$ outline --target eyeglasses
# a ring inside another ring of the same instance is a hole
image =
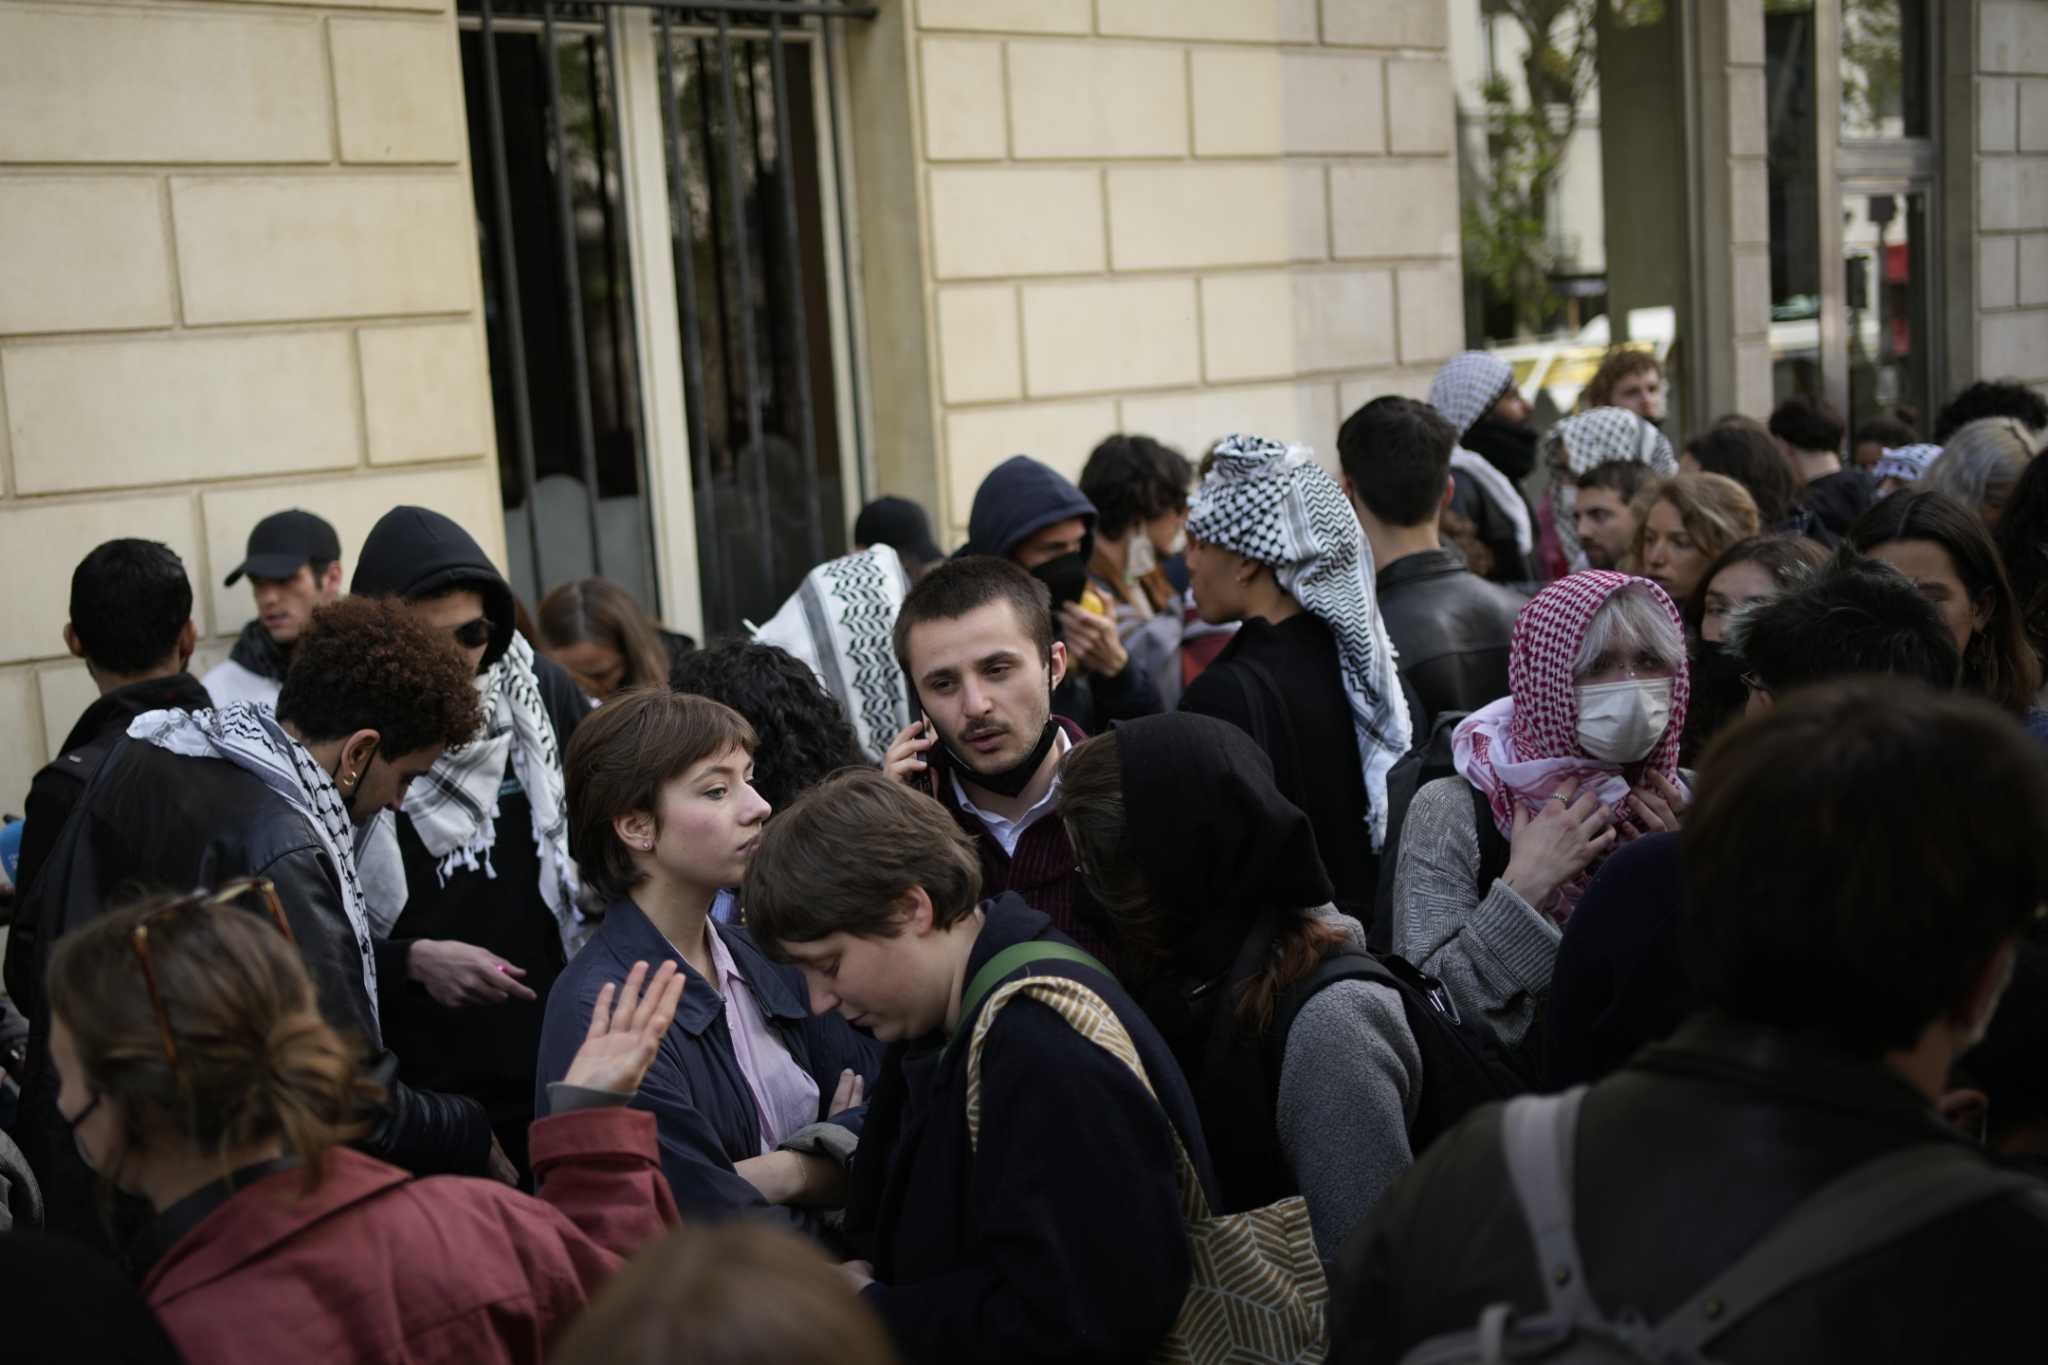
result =
[[[273,883],[268,878],[244,878],[225,884],[210,896],[188,896],[169,903],[142,917],[129,935],[130,946],[140,964],[159,1029],[166,1058],[175,1073],[179,1066],[176,1044],[167,1011],[160,992],[149,945],[151,927],[182,911],[195,908],[210,910],[233,905],[251,893],[260,895],[274,924],[287,941],[295,945],[296,941]]]
[[[486,617],[479,617],[453,627],[450,632],[458,644],[465,648],[475,648],[487,645],[491,637],[491,624]]]

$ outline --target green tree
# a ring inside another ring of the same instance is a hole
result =
[[[1464,248],[1468,272],[1477,276],[1496,301],[1511,305],[1519,332],[1537,332],[1559,303],[1549,281],[1555,262],[1547,228],[1550,207],[1580,115],[1580,107],[1596,82],[1594,20],[1599,0],[1498,0],[1498,11],[1514,19],[1528,41],[1522,65],[1522,103],[1511,81],[1497,75],[1483,87],[1490,158],[1483,195],[1467,205],[1464,217]],[[1655,0],[1619,0],[1616,11],[1662,10]]]

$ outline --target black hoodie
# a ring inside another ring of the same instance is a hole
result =
[[[443,872],[406,815],[395,822],[409,892],[406,907],[392,929],[392,940],[447,939],[482,947],[525,971],[523,982],[538,999],[449,1011],[435,1002],[417,982],[379,980],[383,1031],[408,1083],[471,1095],[484,1103],[504,1150],[524,1169],[527,1126],[533,1117],[534,1075],[547,994],[564,963],[558,928],[541,892],[530,805],[508,765],[505,785],[500,791],[495,844],[485,869]],[[509,649],[515,629],[514,594],[472,536],[445,515],[417,507],[397,507],[380,519],[365,542],[350,588],[356,595],[393,595],[416,601],[458,588],[479,592],[492,637],[480,668],[485,670]],[[538,653],[533,662],[535,679],[562,754],[588,704],[568,673]]]
[[[1286,1042],[1253,1036],[1216,1013],[1231,1010],[1245,987],[1269,960],[1275,936],[1293,914],[1327,905],[1334,899],[1309,818],[1279,791],[1269,758],[1242,729],[1209,716],[1179,713],[1121,724],[1114,733],[1130,847],[1144,879],[1158,933],[1171,956],[1165,973],[1136,992],[1190,1082],[1227,1211],[1263,1206],[1300,1190],[1276,1136],[1274,1102],[1279,1080],[1266,1059],[1284,1055]]]
[[[478,591],[491,627],[491,640],[479,667],[486,670],[506,652],[517,629],[514,591],[471,535],[453,520],[429,509],[400,505],[381,517],[364,543],[350,587],[352,595],[395,596],[410,600],[429,598],[457,588]],[[576,724],[589,705],[569,674],[545,656],[535,653],[534,672],[545,705],[557,732],[558,752],[565,752]]]
[[[1096,509],[1072,482],[1048,465],[1024,455],[1015,455],[996,467],[978,487],[969,519],[969,538],[958,554],[1010,558],[1018,545],[1041,529],[1077,517],[1087,526],[1079,553],[1084,567],[1092,556]],[[1132,660],[1112,678],[1072,669],[1053,697],[1054,713],[1070,718],[1090,735],[1104,731],[1111,723],[1159,713],[1165,709],[1146,668]]]

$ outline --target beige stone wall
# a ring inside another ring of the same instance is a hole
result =
[[[1453,103],[1443,0],[919,0],[900,38],[909,51],[931,372],[928,383],[891,384],[878,372],[876,406],[927,400],[934,413],[939,512],[957,538],[982,475],[1010,453],[1027,452],[1074,474],[1100,437],[1117,430],[1150,432],[1193,454],[1235,429],[1311,443],[1330,461],[1341,416],[1379,392],[1423,392],[1437,363],[1463,347]]]
[[[2048,389],[2048,0],[1987,1],[1978,7],[1975,61],[1977,216],[1976,373],[1958,376],[1959,382],[1978,377],[2015,378]]]
[[[290,505],[308,506],[335,522],[350,556],[376,517],[402,501],[434,506],[460,519],[501,562],[503,553],[458,53],[452,11],[443,0],[257,5],[178,0],[147,6],[0,2],[0,584],[0,810],[18,812],[29,778],[95,693],[81,665],[63,655],[70,571],[97,542],[128,534],[164,540],[184,558],[195,585],[195,615],[208,642],[194,668],[216,661],[251,610],[246,586],[221,587],[255,519]]]

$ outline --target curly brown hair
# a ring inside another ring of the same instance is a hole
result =
[[[378,732],[380,751],[393,757],[440,745],[452,747],[469,742],[483,726],[483,713],[469,666],[450,640],[418,623],[403,605],[391,599],[351,596],[315,611],[309,630],[297,644],[277,704],[278,720],[293,725],[303,738],[314,743],[344,738],[363,729]]]

